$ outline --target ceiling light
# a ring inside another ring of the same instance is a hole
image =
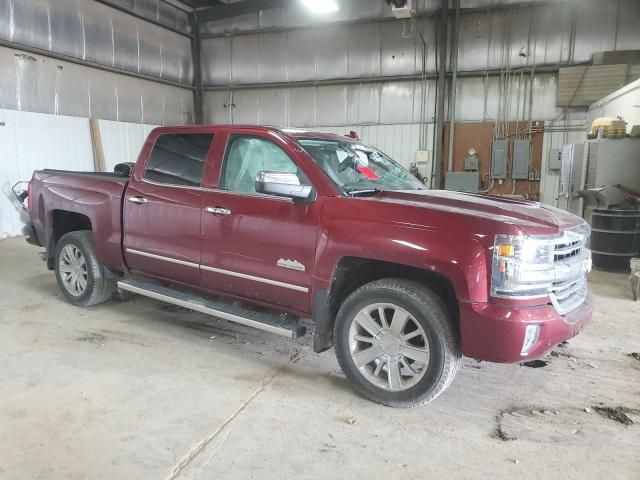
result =
[[[332,13],[338,11],[339,7],[335,0],[302,0],[302,2],[311,12],[321,14],[328,13]]]

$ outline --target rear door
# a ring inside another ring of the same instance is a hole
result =
[[[301,184],[308,184],[308,179],[294,159],[296,151],[276,136],[257,130],[253,132],[229,133],[217,188],[205,192],[202,224],[203,244],[201,267],[203,287],[254,300],[303,312],[310,312],[312,276],[322,198],[311,202],[295,202],[291,199],[257,193],[255,189],[255,176],[260,171],[272,171],[297,173]]]
[[[201,187],[202,177],[214,137],[213,133],[197,131],[182,131],[178,133],[160,133],[154,141],[143,172],[132,178],[127,189],[123,207],[125,257],[130,268],[135,272],[197,286],[200,280],[199,268],[201,247],[201,215],[204,191]]]

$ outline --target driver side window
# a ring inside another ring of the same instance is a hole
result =
[[[308,184],[306,177],[286,153],[277,145],[271,141],[260,137],[241,135],[232,135],[229,139],[222,169],[220,188],[238,193],[257,194],[255,187],[255,180],[258,173],[264,171],[286,173],[296,173],[301,185]]]

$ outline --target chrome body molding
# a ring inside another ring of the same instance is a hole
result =
[[[306,293],[310,290],[306,287],[305,287],[278,281],[232,271],[186,261],[163,256],[129,248],[126,248],[126,252],[129,253],[172,263],[183,265],[188,267],[197,268],[207,271],[236,277],[276,286]]]

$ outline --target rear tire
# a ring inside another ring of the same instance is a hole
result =
[[[334,340],[337,359],[348,380],[357,391],[370,400],[392,407],[409,408],[425,404],[435,399],[450,385],[460,367],[461,355],[459,336],[451,318],[451,314],[441,298],[431,290],[415,282],[402,279],[383,279],[361,286],[349,296],[339,310],[334,330]]]
[[[93,242],[91,231],[77,231],[68,233],[61,237],[57,244],[54,258],[56,279],[60,289],[69,302],[78,306],[86,307],[105,302],[111,298],[115,290],[116,280],[111,278],[103,265],[98,261]]]

